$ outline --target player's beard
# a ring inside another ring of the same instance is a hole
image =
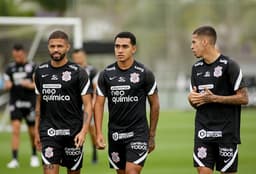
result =
[[[50,55],[52,60],[55,61],[59,62],[59,61],[63,60],[66,55],[66,53],[63,54],[59,53],[61,55],[57,57],[53,55],[57,53],[58,52],[55,52]]]

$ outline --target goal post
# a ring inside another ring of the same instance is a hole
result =
[[[40,42],[45,34],[47,27],[56,26],[65,26],[72,27],[73,45],[74,50],[75,49],[84,47],[83,46],[82,24],[82,23],[80,18],[76,17],[8,17],[0,16],[0,26],[32,26],[36,29],[36,33],[33,39],[27,56],[28,60],[32,60],[34,57],[38,49]],[[8,95],[5,93],[0,96],[0,106],[7,104],[5,109],[2,114],[2,117],[0,117],[0,132],[10,130],[10,126],[7,126],[8,118],[9,114],[8,105]]]
[[[83,44],[82,29],[82,23],[80,18],[76,17],[0,17],[0,25],[30,25],[45,26],[56,25],[69,26],[73,26],[73,47],[76,48],[81,48]]]

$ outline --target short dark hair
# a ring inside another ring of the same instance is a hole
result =
[[[72,54],[80,52],[82,52],[86,53],[84,49],[82,48],[77,48],[73,50],[72,53]]]
[[[124,31],[126,32],[121,32],[116,35],[114,39],[115,42],[117,38],[129,38],[131,40],[131,44],[134,45],[136,45],[136,38],[134,34],[130,32],[128,32]]]
[[[25,51],[25,50],[23,45],[19,43],[17,43],[13,45],[13,50],[18,51],[22,51],[20,50],[24,51]]]
[[[49,37],[48,40],[48,41],[52,39],[63,39],[67,41],[68,43],[69,41],[68,35],[64,32],[60,30],[55,30],[57,31],[52,32]]]
[[[198,28],[193,31],[193,34],[200,35],[198,36],[202,35],[210,37],[213,45],[216,43],[217,38],[217,34],[214,28],[210,26],[202,26]]]

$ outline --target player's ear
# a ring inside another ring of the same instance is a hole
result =
[[[67,45],[67,51],[69,51],[71,47],[69,43]]]
[[[134,45],[132,51],[133,54],[135,54],[137,49],[136,45]]]

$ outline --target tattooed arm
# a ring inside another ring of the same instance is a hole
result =
[[[91,95],[89,94],[85,95],[83,95],[82,98],[84,108],[83,121],[83,125],[81,131],[76,135],[74,140],[75,142],[76,147],[78,147],[82,146],[85,140],[85,136],[88,131],[90,122],[91,121],[92,113],[92,112]]]

